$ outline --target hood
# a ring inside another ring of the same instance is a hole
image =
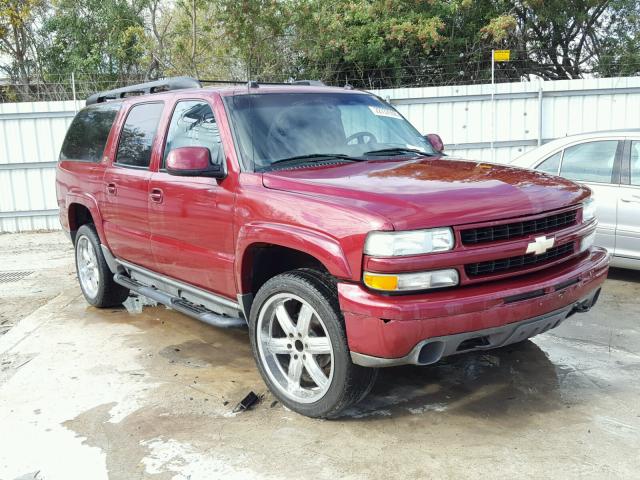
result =
[[[263,175],[263,184],[267,188],[329,198],[334,202],[356,206],[382,216],[398,230],[457,225],[510,218],[544,212],[576,204],[584,200],[590,193],[589,189],[553,175],[503,165],[438,158],[414,160],[386,160],[293,169],[269,172]]]

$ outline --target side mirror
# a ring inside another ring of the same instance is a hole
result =
[[[202,177],[209,177],[221,179],[226,176],[221,164],[211,164],[211,155],[209,149],[205,147],[200,147],[192,146],[190,147],[182,147],[171,150],[168,155],[166,161],[166,170],[171,175],[179,176]]]
[[[425,136],[436,152],[441,153],[444,151],[444,144],[441,138],[438,134],[432,133]]]

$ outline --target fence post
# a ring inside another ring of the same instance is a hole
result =
[[[539,77],[538,80],[538,134],[537,145],[540,146],[542,145],[542,140],[543,118],[543,84],[544,80]]]
[[[75,78],[75,72],[72,72],[71,75],[72,93],[74,105],[74,110],[77,115],[78,110],[77,107],[76,91]]]
[[[496,134],[495,103],[495,92],[496,88],[495,79],[495,50],[492,49],[491,52],[491,116],[491,144],[490,142],[491,161],[494,162],[495,160],[495,147],[494,145]]]

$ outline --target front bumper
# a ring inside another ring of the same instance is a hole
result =
[[[419,365],[426,365],[435,363],[444,357],[476,350],[486,350],[501,347],[522,341],[556,327],[574,313],[586,311],[595,305],[601,289],[597,289],[587,297],[562,309],[533,318],[496,327],[482,330],[432,338],[419,342],[407,355],[397,358],[382,358],[351,352],[352,361],[356,364],[367,367],[386,367],[410,364]]]
[[[349,346],[354,362],[366,366],[400,365],[408,363],[429,364],[447,355],[464,351],[493,348],[524,339],[523,332],[533,335],[554,327],[576,310],[583,310],[590,300],[597,300],[597,294],[607,275],[609,259],[605,249],[594,248],[582,258],[570,260],[558,266],[523,276],[477,285],[413,295],[386,296],[374,293],[357,284],[339,283],[338,288],[341,308],[344,316]]]

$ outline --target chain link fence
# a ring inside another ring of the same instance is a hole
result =
[[[244,83],[251,79],[260,82],[286,83],[300,79],[322,80],[326,85],[341,86],[350,85],[356,88],[371,89],[465,85],[490,83],[492,78],[491,61],[491,50],[457,55],[445,55],[392,64],[381,62],[344,62],[338,61],[316,62],[300,61],[294,64],[272,65],[267,68],[254,67],[244,78],[230,78],[204,79],[208,85],[219,83]],[[0,103],[38,101],[83,100],[97,92],[158,79],[139,74],[120,74],[76,72],[70,74],[47,74],[22,81],[5,80],[0,82]],[[538,78],[553,80],[580,78],[599,78],[636,76],[640,74],[640,61],[599,57],[598,61],[586,60],[577,65],[562,59],[545,60],[539,52],[511,50],[510,61],[495,63],[495,83],[529,81]],[[182,75],[195,76],[184,71]]]

